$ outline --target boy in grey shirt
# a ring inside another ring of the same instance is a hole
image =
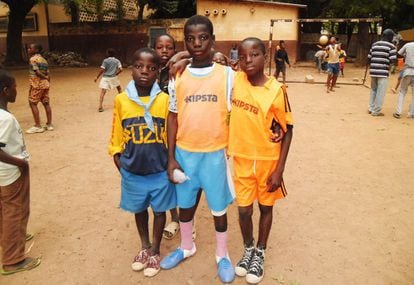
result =
[[[122,91],[119,80],[117,75],[122,72],[122,67],[121,63],[115,56],[115,50],[111,48],[107,50],[107,55],[108,57],[103,60],[100,70],[97,76],[94,80],[95,83],[99,78],[102,74],[102,77],[99,84],[99,88],[101,88],[100,98],[98,112],[104,112],[103,105],[103,101],[107,90],[117,89],[118,93],[121,93]]]

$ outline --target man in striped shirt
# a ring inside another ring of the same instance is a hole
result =
[[[368,58],[370,62],[371,90],[370,98],[369,102],[368,113],[374,116],[382,116],[384,115],[381,111],[386,91],[387,84],[389,76],[390,63],[396,61],[396,47],[392,44],[392,40],[394,36],[394,32],[390,29],[386,29],[383,33],[380,41],[375,42],[372,46],[368,55]]]

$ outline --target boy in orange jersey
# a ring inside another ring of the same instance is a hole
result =
[[[237,73],[234,83],[229,131],[229,147],[228,152],[234,159],[236,199],[238,204],[239,214],[239,222],[244,243],[244,255],[236,265],[235,271],[238,276],[246,276],[246,282],[254,284],[258,283],[264,278],[264,267],[265,251],[272,223],[272,216],[273,206],[276,200],[284,197],[286,193],[283,183],[283,173],[292,137],[292,121],[289,103],[285,89],[274,77],[268,77],[264,74],[265,56],[265,47],[261,40],[254,38],[248,38],[243,40],[239,48],[239,62],[242,72]],[[254,243],[252,218],[253,210],[253,204],[256,199],[259,203],[260,217],[258,226],[259,232],[257,244]],[[284,131],[279,133],[280,128]]]
[[[197,15],[188,19],[184,27],[185,42],[187,50],[192,58],[192,63],[170,85],[170,102],[167,128],[169,152],[168,169],[170,180],[174,182],[174,170],[181,169],[191,179],[176,185],[177,203],[180,209],[179,214],[180,222],[181,246],[161,261],[161,268],[170,269],[176,266],[185,259],[195,254],[196,248],[192,238],[192,222],[195,213],[197,193],[201,187],[205,193],[206,199],[214,219],[217,247],[215,252],[219,278],[225,283],[233,281],[235,276],[234,268],[230,261],[227,248],[227,208],[234,198],[228,186],[225,148],[228,142],[228,128],[227,123],[228,105],[231,91],[233,71],[228,67],[213,63],[211,49],[214,43],[213,25],[207,17]]]

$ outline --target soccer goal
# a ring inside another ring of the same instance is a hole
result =
[[[273,75],[273,59],[277,46],[274,42],[276,40],[284,40],[278,37],[278,30],[283,27],[277,24],[294,24],[299,25],[297,43],[297,57],[298,61],[297,68],[289,69],[286,82],[295,83],[302,83],[307,82],[306,77],[314,79],[312,83],[321,84],[326,84],[324,73],[324,68],[318,70],[316,58],[314,56],[317,51],[326,48],[326,43],[319,42],[322,35],[335,35],[338,39],[346,54],[343,66],[343,75],[341,71],[338,78],[337,84],[350,85],[365,85],[368,71],[368,65],[357,67],[353,64],[357,55],[366,58],[370,47],[374,41],[378,40],[382,32],[382,28],[383,18],[321,18],[319,19],[270,19],[268,50],[269,59],[268,62],[268,74]],[[322,23],[320,33],[307,33],[303,32],[303,27],[308,23]],[[340,23],[351,23],[353,28],[352,36],[338,33],[338,27]],[[366,25],[368,37],[361,40],[357,33],[363,33],[359,29],[359,23],[369,23]]]

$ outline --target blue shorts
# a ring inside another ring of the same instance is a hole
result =
[[[209,209],[213,211],[218,212],[225,210],[234,199],[234,193],[231,193],[227,176],[227,165],[225,151],[223,150],[212,152],[203,153],[199,152],[189,152],[176,147],[176,159],[185,173],[190,179],[181,184],[176,184],[177,201],[178,207],[186,209],[195,206],[197,194],[201,187],[204,191]]]
[[[123,210],[135,213],[139,213],[146,210],[150,205],[154,212],[164,212],[176,207],[175,185],[169,182],[167,173],[166,171],[158,173],[143,176],[137,175],[121,168],[121,197],[120,206]]]
[[[340,64],[338,63],[328,63],[327,70],[328,73],[338,76],[336,75],[339,75],[340,69]]]

